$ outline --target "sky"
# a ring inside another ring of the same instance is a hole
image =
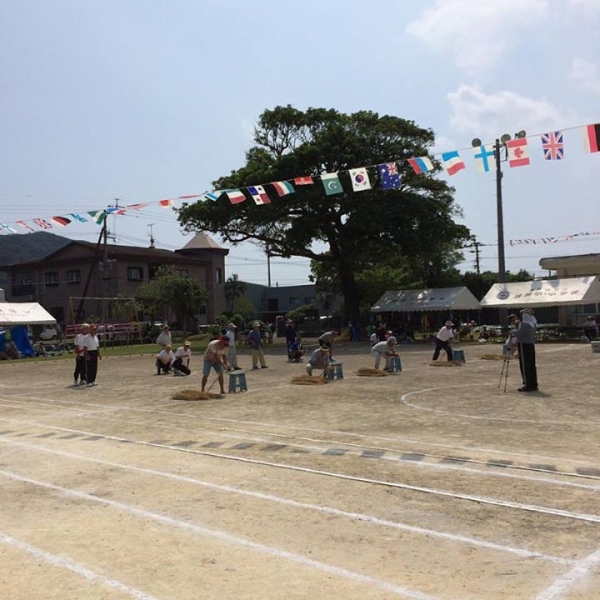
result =
[[[542,257],[600,253],[600,235],[566,236],[600,231],[600,153],[586,153],[579,127],[600,122],[600,0],[379,0],[304,0],[301,4],[274,0],[52,0],[0,2],[0,86],[0,222],[24,232],[15,222],[101,209],[112,204],[150,203],[148,208],[109,219],[109,230],[118,244],[148,245],[151,233],[159,248],[178,249],[191,239],[180,228],[174,213],[155,204],[162,199],[212,191],[211,182],[244,164],[258,117],[265,109],[290,104],[303,111],[312,106],[350,113],[364,109],[412,120],[436,133],[434,153],[459,150],[467,168],[449,179],[464,222],[480,244],[480,270],[498,271],[498,246],[495,174],[477,172],[470,143],[475,137],[489,144],[503,134],[526,130],[532,165],[514,169],[503,163],[503,203],[506,268],[514,273],[523,268],[540,277],[549,274],[538,267]],[[267,284],[267,259],[260,249],[249,243],[231,249],[226,261],[227,276],[237,273],[242,280]],[[298,257],[287,260],[272,257],[270,267],[272,286],[308,283],[309,261]],[[565,159],[545,162],[538,133],[564,130]],[[96,240],[100,228],[93,223],[73,223],[50,231],[73,239]],[[460,269],[473,271],[475,255],[467,251]],[[542,238],[558,238],[557,243],[541,243]]]

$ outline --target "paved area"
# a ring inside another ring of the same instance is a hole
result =
[[[426,345],[400,346],[403,372],[379,378],[357,377],[357,368],[373,366],[366,344],[345,345],[335,350],[343,365],[344,379],[320,386],[291,385],[292,376],[303,373],[303,365],[288,364],[280,349],[271,349],[266,370],[246,371],[249,390],[200,403],[172,400],[175,390],[200,388],[197,370],[188,378],[154,376],[151,357],[107,358],[101,362],[97,388],[71,387],[71,361],[0,363],[0,595],[13,600],[134,598],[164,600],[244,598],[249,600],[322,598],[365,599],[410,598],[429,600],[592,600],[600,597],[600,354],[592,354],[589,345],[537,345],[540,392],[523,395],[516,362],[501,379],[502,361],[484,360],[480,356],[500,353],[500,346],[465,345],[466,364],[462,367],[430,367],[431,348]]]

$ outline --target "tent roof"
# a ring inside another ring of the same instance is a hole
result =
[[[479,309],[479,303],[475,296],[465,287],[455,287],[451,288],[440,288],[417,290],[403,290],[387,291],[371,308],[371,312],[401,312],[455,310],[474,310]]]
[[[579,305],[600,302],[600,282],[597,276],[592,277],[580,277],[551,280],[544,280],[495,284],[490,289],[481,302],[481,307],[536,307],[562,305]]]
[[[53,324],[57,322],[39,303],[33,302],[20,303],[6,302],[0,302],[0,326],[9,326],[29,324]]]

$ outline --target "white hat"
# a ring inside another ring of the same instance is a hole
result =
[[[237,328],[237,326],[232,322],[228,324],[228,327],[231,328]]]
[[[452,321],[448,320],[445,322],[445,326],[452,326],[455,324]]]

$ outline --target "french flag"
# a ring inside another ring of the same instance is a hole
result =
[[[462,170],[466,168],[464,161],[460,157],[458,151],[453,151],[451,152],[443,153],[442,156],[443,165],[448,174],[448,175],[452,176]]]
[[[407,160],[411,166],[416,174],[420,174],[435,170],[433,164],[428,157],[414,157]]]

